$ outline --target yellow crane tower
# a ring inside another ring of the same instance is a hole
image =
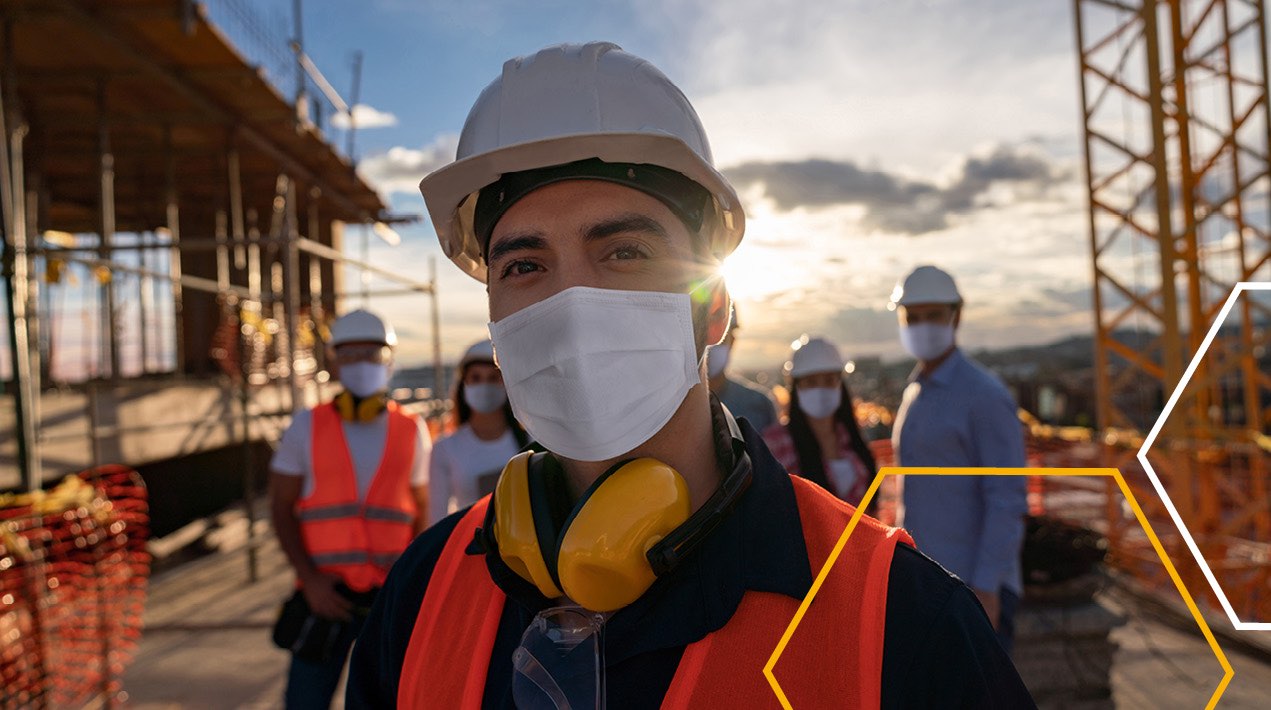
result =
[[[1242,292],[1223,323],[1214,323],[1238,283],[1271,279],[1271,175],[1266,20],[1263,0],[1074,0],[1088,187],[1096,327],[1095,373],[1099,430],[1109,439],[1119,430],[1146,432],[1152,428],[1211,329],[1216,329],[1147,456],[1238,617],[1243,621],[1271,622],[1271,503],[1268,498],[1266,433],[1271,413],[1271,377],[1264,366],[1271,360],[1271,292]],[[1133,568],[1136,546],[1129,525],[1119,529],[1113,513],[1109,536],[1123,563]],[[1141,500],[1156,500],[1155,517],[1167,518],[1158,497],[1140,476]],[[1176,537],[1171,554],[1180,562],[1189,556]],[[1195,589],[1205,589],[1205,583],[1189,564]]]

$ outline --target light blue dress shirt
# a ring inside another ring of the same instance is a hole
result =
[[[1002,586],[1022,594],[1020,559],[1027,509],[1027,479],[1020,476],[906,476],[903,481],[902,508],[898,521],[913,537],[918,548],[974,588],[996,593]],[[956,350],[927,377],[912,377],[903,396],[892,433],[897,465],[916,467],[1021,467],[1026,464],[1023,436],[1014,399],[994,374]]]
[[[726,377],[724,385],[718,395],[719,399],[734,417],[747,419],[756,430],[762,432],[777,420],[775,407],[769,395],[759,387],[740,378]]]

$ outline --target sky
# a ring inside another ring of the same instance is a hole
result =
[[[752,0],[623,0],[516,2],[497,0],[304,0],[304,48],[340,92],[348,96],[353,51],[364,55],[356,152],[361,173],[399,213],[427,214],[416,186],[421,176],[453,159],[457,137],[471,103],[507,60],[559,42],[606,39],[653,62],[684,90],[705,123],[717,164],[740,192],[747,215],[746,239],[724,268],[743,323],[733,361],[742,368],[771,368],[786,359],[790,342],[804,332],[832,338],[849,358],[902,356],[887,299],[897,279],[919,264],[934,263],[954,274],[967,303],[959,340],[972,348],[1042,343],[1091,330],[1089,241],[1080,153],[1079,104],[1071,2],[1055,0],[844,0],[782,4]],[[404,241],[394,248],[371,236],[371,260],[417,276],[426,276],[430,256],[438,259],[443,359],[450,361],[486,332],[485,288],[445,261],[427,218],[399,229]],[[372,306],[392,318],[402,338],[398,362],[418,365],[432,356],[427,302],[420,296],[377,300]],[[290,18],[289,0],[261,0],[252,6],[267,17]]]

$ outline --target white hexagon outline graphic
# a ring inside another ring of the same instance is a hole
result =
[[[1160,479],[1148,461],[1147,452],[1155,442],[1166,420],[1176,405],[1186,387],[1240,295],[1245,291],[1271,291],[1271,282],[1238,282],[1219,313],[1197,352],[1192,359],[1158,419],[1139,450],[1137,457],[1165,505],[1170,515],[1232,624],[1236,630],[1271,630],[1271,622],[1246,622],[1239,619],[1226,595],[1218,583],[1209,565],[1202,555],[1192,535],[1186,526]]]

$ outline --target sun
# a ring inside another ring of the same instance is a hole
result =
[[[730,294],[734,299],[744,301],[761,301],[791,286],[788,266],[782,260],[779,255],[770,253],[772,250],[761,247],[749,248],[745,244],[725,260],[718,271],[724,279]]]

